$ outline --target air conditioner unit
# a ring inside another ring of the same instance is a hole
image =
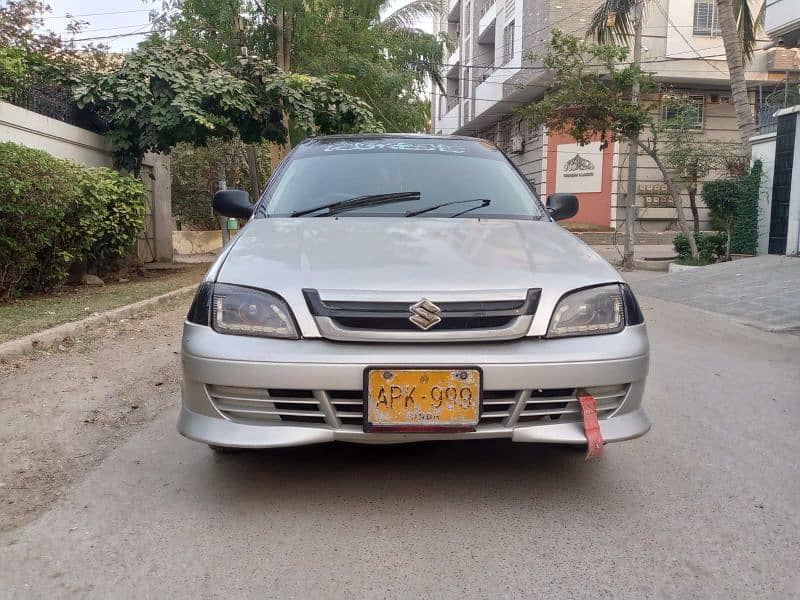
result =
[[[516,134],[511,137],[510,143],[509,152],[513,154],[521,154],[524,150],[524,141],[522,135]]]
[[[778,47],[767,50],[767,70],[773,72],[800,71],[800,49],[794,48],[786,48]]]

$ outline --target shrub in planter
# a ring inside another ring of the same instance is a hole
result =
[[[0,143],[0,299],[7,299],[25,292],[44,291],[61,285],[67,278],[70,265],[79,260],[101,268],[125,254],[132,246],[143,225],[144,203],[144,189],[141,182],[118,174],[108,169],[89,169],[53,157],[45,152],[10,143]]]
[[[699,253],[700,261],[704,263],[708,263],[725,256],[727,240],[727,235],[723,232],[696,232],[695,237]],[[688,240],[683,234],[677,234],[673,240],[673,245],[676,252],[681,260],[687,260],[691,257],[691,253]]]

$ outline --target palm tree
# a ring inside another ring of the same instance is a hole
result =
[[[446,12],[446,4],[444,0],[413,0],[384,17],[380,17],[380,13],[390,5],[391,0],[360,0],[361,5],[365,8],[365,16],[370,16],[377,19],[375,26],[384,28],[391,34],[403,39],[406,47],[416,54],[414,61],[407,66],[421,77],[430,79],[438,88],[442,94],[446,93],[441,71],[448,54],[453,50],[453,43],[446,34],[430,34],[416,27],[418,20],[428,18],[436,19]]]
[[[736,114],[743,146],[749,150],[749,138],[757,133],[755,122],[748,95],[744,69],[746,64],[753,56],[757,39],[757,32],[763,23],[765,6],[764,0],[716,0],[719,16],[719,22],[729,70],[731,85],[731,100]],[[588,32],[600,42],[626,43],[633,34],[633,11],[637,0],[603,0],[593,15]]]
[[[444,8],[443,3],[439,0],[414,0],[382,18],[381,23],[385,26],[393,28],[411,29],[415,29],[417,21],[422,18],[438,18],[443,12]],[[384,8],[389,5],[389,1],[384,1],[379,8]]]
[[[758,28],[763,25],[765,6],[764,0],[717,0],[719,20],[730,76],[732,94],[731,98],[736,115],[743,144],[749,155],[750,138],[758,134],[753,113],[751,109],[744,70],[746,62],[750,60],[754,52]]]

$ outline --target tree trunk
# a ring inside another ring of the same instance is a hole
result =
[[[248,174],[250,182],[250,186],[252,191],[252,196],[251,200],[254,202],[260,197],[261,191],[260,175],[255,145],[251,144],[248,144],[245,149],[246,153],[246,160],[248,167]]]
[[[697,244],[694,235],[690,230],[683,211],[682,198],[679,190],[672,180],[671,176],[667,167],[655,151],[647,145],[640,141],[639,144],[646,154],[652,158],[661,172],[669,193],[672,198],[676,208],[678,224],[681,231],[688,241],[692,257],[695,260],[699,259],[699,254]]]
[[[731,99],[737,118],[740,134],[746,155],[750,156],[750,138],[757,134],[757,129],[748,93],[745,75],[743,51],[737,28],[736,20],[732,0],[717,0],[719,20],[730,76],[732,94]]]
[[[687,186],[687,190],[689,198],[691,213],[692,211],[694,233],[698,233],[700,231],[699,220],[699,211],[696,200],[697,190],[697,183],[693,182]]]
[[[276,34],[276,65],[285,72],[289,72],[291,65],[291,49],[293,38],[293,14],[290,10],[278,9],[275,20]],[[289,136],[289,121],[287,113],[283,110],[282,123],[286,132],[286,144],[270,143],[270,155],[271,171],[275,172],[280,162],[291,147]]]

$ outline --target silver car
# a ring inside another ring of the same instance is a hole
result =
[[[280,447],[327,442],[394,443],[433,440],[507,438],[517,442],[544,442],[587,446],[636,438],[646,433],[651,425],[642,405],[650,353],[643,315],[629,287],[605,260],[554,221],[576,215],[579,206],[574,195],[553,194],[544,207],[529,183],[501,151],[485,141],[471,138],[395,135],[314,137],[298,145],[275,171],[262,197],[252,206],[246,192],[234,190],[216,193],[213,206],[221,214],[250,220],[207,272],[186,319],[182,343],[183,383],[179,432],[216,449]]]

